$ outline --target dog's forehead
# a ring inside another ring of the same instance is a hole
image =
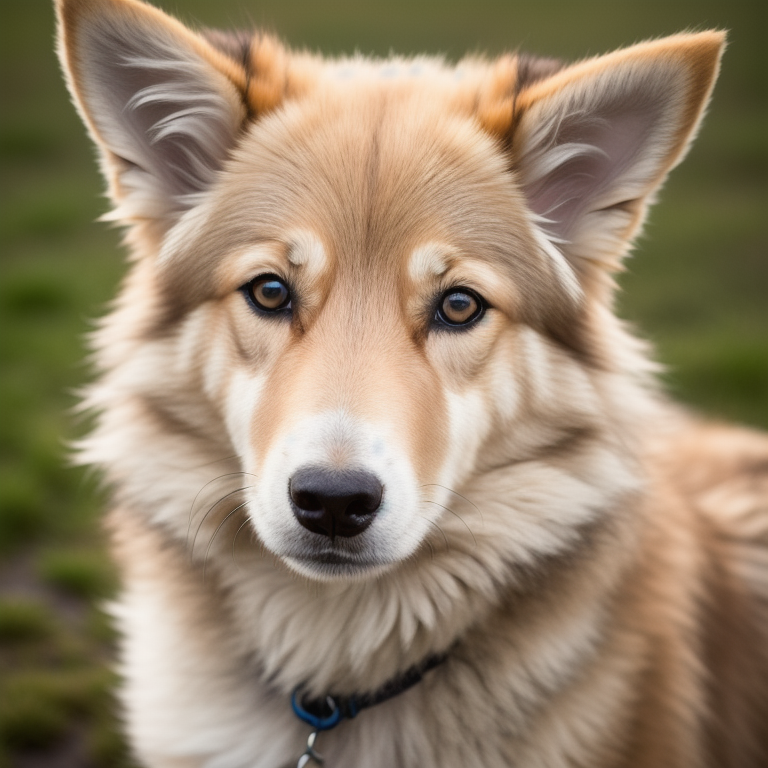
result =
[[[426,243],[439,242],[480,255],[501,249],[523,253],[528,235],[524,203],[501,151],[470,116],[450,107],[445,93],[437,93],[423,82],[390,84],[384,78],[381,83],[361,82],[336,84],[309,102],[291,105],[254,127],[235,156],[228,182],[219,189],[222,208],[231,211],[235,205],[265,237],[284,238],[286,230],[307,230],[321,240],[332,261],[392,265],[392,259],[404,266],[414,250]]]

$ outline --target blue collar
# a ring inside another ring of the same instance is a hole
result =
[[[447,654],[437,654],[429,657],[421,664],[412,666],[402,674],[389,680],[373,692],[364,694],[354,694],[347,696],[337,696],[329,695],[322,698],[308,699],[301,695],[303,686],[297,687],[293,692],[291,698],[292,709],[296,716],[317,731],[331,730],[344,719],[352,719],[362,710],[379,704],[402,693],[420,682],[426,673],[440,664],[447,658]]]

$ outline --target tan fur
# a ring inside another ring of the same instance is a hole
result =
[[[148,766],[250,768],[295,765],[310,730],[289,710],[290,693],[299,685],[311,697],[370,692],[436,652],[448,654],[418,685],[319,736],[317,746],[334,768],[424,767],[761,768],[768,757],[768,440],[761,434],[700,423],[663,400],[643,347],[611,312],[613,280],[659,186],[692,140],[715,79],[724,36],[716,31],[670,37],[571,65],[519,55],[449,65],[438,59],[332,60],[291,52],[271,36],[208,31],[198,35],[137,0],[58,0],[62,63],[79,109],[102,152],[103,168],[135,262],[113,311],[93,338],[100,372],[84,403],[101,414],[95,432],[81,445],[81,459],[101,467],[115,494],[109,525],[124,586],[113,610],[123,634],[121,657],[126,726],[138,758]],[[354,537],[328,538],[299,526],[286,490],[300,468],[312,465],[373,473],[382,483],[382,503],[369,527]],[[263,275],[276,275],[291,288],[291,314],[266,317],[247,303],[243,287]],[[488,302],[483,318],[462,329],[446,329],[437,316],[439,298],[461,287]]]

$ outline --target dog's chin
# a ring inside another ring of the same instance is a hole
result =
[[[304,554],[292,553],[281,558],[291,570],[303,577],[318,581],[359,581],[377,577],[393,567],[395,563],[391,561],[384,561],[329,549],[317,552],[308,552]]]

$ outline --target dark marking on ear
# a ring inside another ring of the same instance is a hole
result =
[[[278,107],[283,101],[295,84],[291,82],[288,64],[288,55],[286,50],[278,39],[266,33],[259,31],[206,29],[202,33],[203,38],[219,52],[225,55],[240,67],[244,75],[245,83],[241,93],[246,112],[246,123],[250,122]]]
[[[517,93],[530,86],[557,73],[565,67],[565,62],[558,59],[547,57],[541,57],[523,53],[517,55],[517,81],[515,85],[515,89]]]
[[[517,100],[520,93],[534,84],[550,77],[566,67],[566,63],[558,59],[547,57],[536,56],[524,53],[518,53],[516,57],[516,79],[512,96],[512,119],[505,134],[502,138],[502,144],[505,152],[511,157],[512,137],[515,131],[520,113],[517,106]]]
[[[252,75],[251,60],[254,33],[243,30],[232,30],[204,29],[201,34],[213,47],[230,58],[243,68],[245,75],[245,90],[242,94],[242,99],[246,112],[246,121],[250,121],[255,117],[249,100],[247,96]]]
[[[250,53],[253,37],[253,33],[243,30],[232,30],[204,29],[201,34],[212,46],[229,57],[247,70],[250,62]]]
[[[517,102],[520,94],[533,84],[551,76],[565,67],[565,63],[553,58],[540,57],[527,54],[516,53],[501,56],[493,64],[486,82],[476,96],[473,111],[485,129],[499,141],[501,151],[510,157],[512,140],[519,117]]]

